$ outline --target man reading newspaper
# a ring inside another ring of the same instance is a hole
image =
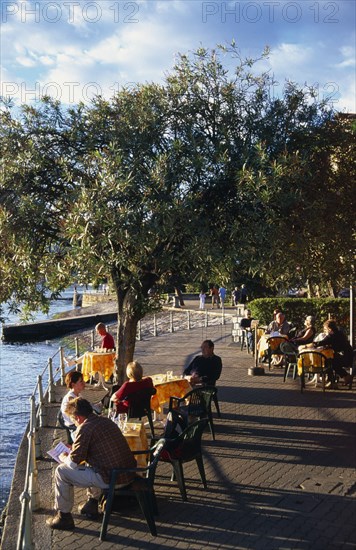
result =
[[[70,530],[74,529],[74,521],[71,513],[74,502],[74,486],[87,487],[88,501],[79,507],[79,512],[92,519],[98,516],[98,503],[102,490],[108,488],[111,469],[116,468],[136,468],[136,461],[125,439],[117,425],[108,418],[94,414],[91,404],[85,399],[78,397],[67,404],[66,412],[78,426],[75,439],[71,449],[66,450],[57,457],[62,462],[58,466],[55,473],[55,516],[47,519],[47,524],[53,529]],[[123,473],[118,476],[117,483],[123,486],[130,484],[134,476],[134,473]]]

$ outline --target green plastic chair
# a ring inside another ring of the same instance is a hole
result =
[[[140,467],[124,469],[125,468],[116,468],[111,471],[110,482],[108,490],[104,492],[104,505],[105,509],[104,513],[99,537],[102,541],[106,539],[107,529],[113,508],[113,504],[115,495],[129,497],[135,497],[145,518],[151,534],[157,537],[157,531],[154,516],[158,514],[157,504],[154,489],[154,482],[157,465],[161,455],[165,448],[166,444],[166,439],[160,439],[152,448],[146,451],[135,451],[134,455],[141,454],[148,454],[150,457],[149,465],[144,468]],[[129,485],[122,488],[116,487],[116,481],[119,474],[129,472],[138,474]],[[141,473],[146,473],[146,477],[139,477]]]
[[[217,401],[216,394],[217,396],[217,388],[214,386],[199,386],[188,392],[185,396],[181,398],[173,396],[170,397],[169,406],[169,411],[176,410],[182,414],[187,419],[187,424],[192,416],[200,419],[207,418],[212,437],[215,441],[215,432],[211,407],[212,401],[214,402],[217,407],[218,415],[220,415],[219,405],[216,405]]]
[[[207,488],[207,485],[203,460],[201,442],[203,432],[208,422],[206,418],[189,425],[178,437],[170,440],[166,440],[167,445],[160,456],[160,460],[171,464],[173,469],[172,480],[176,479],[183,501],[187,501],[187,494],[183,468],[183,464],[194,460],[196,461],[200,475],[204,488]]]

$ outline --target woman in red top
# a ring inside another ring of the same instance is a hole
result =
[[[128,409],[128,402],[124,398],[136,392],[146,388],[153,388],[153,380],[149,377],[143,378],[143,369],[140,363],[134,361],[127,364],[126,373],[128,379],[111,398],[112,402],[116,405],[116,409],[117,413],[127,413]]]

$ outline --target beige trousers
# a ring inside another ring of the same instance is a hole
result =
[[[55,474],[55,502],[54,509],[65,513],[71,512],[74,504],[74,486],[87,488],[87,494],[88,498],[92,498],[99,499],[103,489],[107,489],[110,485],[106,484],[99,473],[89,466],[80,465],[76,468],[72,468],[64,464],[60,464],[57,468]]]

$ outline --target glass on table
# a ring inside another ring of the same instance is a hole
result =
[[[127,414],[125,413],[119,413],[118,416],[118,426],[123,433],[124,433],[126,429],[127,419]]]
[[[167,370],[166,373],[167,381],[171,380],[173,377],[173,371],[171,370]]]

